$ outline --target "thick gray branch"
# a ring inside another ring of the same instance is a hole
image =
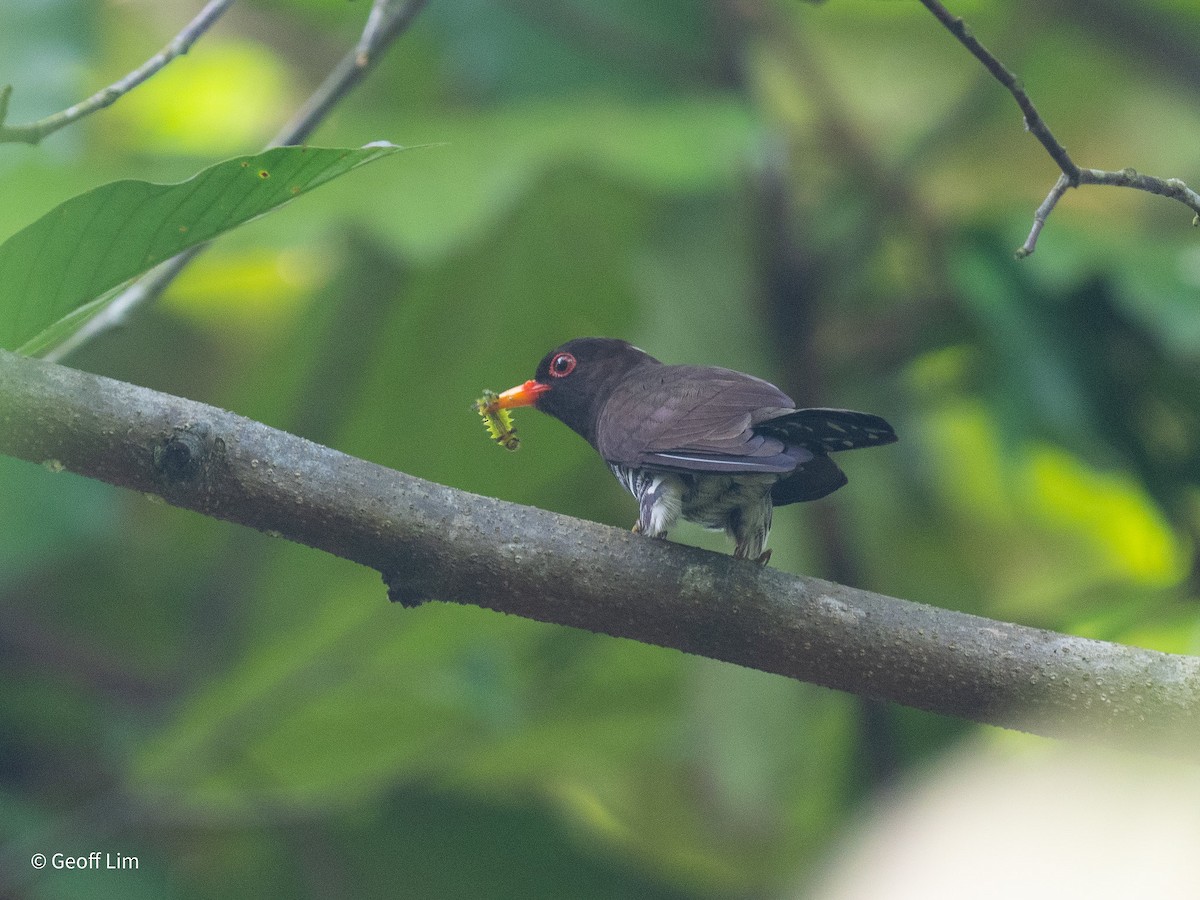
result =
[[[894,599],[810,578],[793,576],[723,556],[440,486],[352,457],[213,407],[0,351],[0,452],[159,496],[175,505],[286,537],[380,570],[395,599],[408,603],[440,598],[674,648],[835,688],[954,716],[1051,735],[1080,734],[1109,743],[1143,743],[1194,748],[1200,735],[1200,660],[1067,636]]]

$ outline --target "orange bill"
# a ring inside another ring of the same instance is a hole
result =
[[[532,380],[528,380],[523,384],[509,389],[499,394],[495,404],[500,408],[507,409],[530,406],[534,406],[539,397],[550,389],[549,385]]]

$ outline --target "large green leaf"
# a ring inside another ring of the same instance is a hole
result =
[[[287,147],[221,162],[178,184],[157,184],[133,180],[114,182],[71,198],[0,245],[0,347],[8,349],[42,345],[36,336],[92,301],[182,251],[213,238],[359,166],[403,148],[384,143],[359,149]]]

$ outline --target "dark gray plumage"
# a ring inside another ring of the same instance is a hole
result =
[[[679,517],[728,532],[736,541],[735,556],[764,560],[770,555],[763,552],[770,528],[772,506],[820,498],[846,484],[846,477],[827,454],[849,449],[887,444],[897,440],[891,425],[878,416],[841,409],[797,409],[791,398],[763,379],[717,367],[666,365],[624,341],[604,338],[575,339],[548,353],[539,365],[534,379],[501,395],[507,406],[531,405],[558,418],[590,442],[640,504],[640,516],[634,529],[656,537],[664,536]]]

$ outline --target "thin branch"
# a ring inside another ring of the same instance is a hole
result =
[[[1065,149],[1052,134],[1015,75],[973,36],[963,19],[952,15],[938,0],[921,0],[922,4],[981,62],[991,75],[1010,91],[1024,115],[1026,129],[1036,137],[1066,176],[1073,187],[1079,183],[1079,170]]]
[[[56,362],[63,360],[100,334],[124,323],[133,310],[157,298],[174,280],[209,244],[201,244],[192,247],[163,262],[143,275],[127,287],[60,343],[45,352],[42,356],[46,360]]]
[[[22,142],[35,145],[48,135],[110,105],[155,74],[176,58],[187,53],[199,37],[203,35],[235,0],[211,0],[198,15],[157,54],[141,66],[84,101],[65,110],[29,124],[17,126],[4,125],[11,86],[0,87],[0,142]]]
[[[1052,736],[1080,736],[1111,744],[1151,745],[1155,751],[1196,754],[1200,739],[1200,660],[1064,635],[935,608],[761,567],[721,555],[444,487],[352,457],[213,407],[0,351],[0,452],[161,497],[172,504],[318,548],[383,572],[392,598],[408,605],[437,598],[638,640],[930,711]]]
[[[382,52],[407,30],[415,17],[426,6],[427,0],[407,0],[387,10],[381,22],[372,23],[371,19],[376,14],[374,6],[357,48],[344,55],[327,77],[271,142],[269,146],[284,146],[302,143],[337,104],[357,85],[382,57]]]
[[[1036,211],[1032,228],[1025,242],[1016,252],[1017,258],[1023,258],[1033,253],[1039,236],[1048,216],[1071,185],[1068,177],[1062,173],[1046,198]]]
[[[978,59],[991,75],[1010,92],[1023,112],[1027,130],[1034,134],[1063,173],[1035,213],[1033,226],[1025,242],[1016,252],[1017,259],[1033,254],[1039,236],[1047,218],[1067,189],[1085,184],[1119,186],[1145,191],[1178,200],[1194,211],[1193,225],[1200,224],[1200,195],[1178,179],[1166,179],[1143,175],[1131,169],[1112,171],[1082,168],[1077,166],[1043,120],[1017,78],[1005,65],[974,37],[962,18],[954,16],[937,0],[919,0],[923,5]]]
[[[360,68],[365,67],[368,63],[379,32],[387,20],[386,15],[389,8],[398,0],[374,0],[365,26],[360,37],[356,53],[356,63]]]
[[[1196,213],[1192,221],[1193,226],[1200,225],[1200,195],[1178,179],[1164,179],[1139,173],[1132,169],[1128,168],[1117,171],[1110,171],[1094,169],[1079,169],[1079,184],[1106,185],[1132,188],[1178,200]],[[1034,252],[1037,240],[1048,216],[1070,185],[1065,173],[1060,178],[1035,213],[1033,226],[1025,242],[1016,252],[1017,258],[1025,258]]]
[[[357,85],[382,57],[382,52],[404,33],[416,15],[426,4],[428,0],[408,0],[390,11],[383,21],[373,26],[369,23],[363,34],[366,45],[366,62],[359,64],[363,43],[343,56],[322,83],[269,143],[267,147],[296,145],[304,142],[337,104]],[[64,341],[44,355],[47,360],[59,362],[100,334],[124,323],[136,309],[155,300],[208,245],[202,243],[166,261],[137,280]]]

